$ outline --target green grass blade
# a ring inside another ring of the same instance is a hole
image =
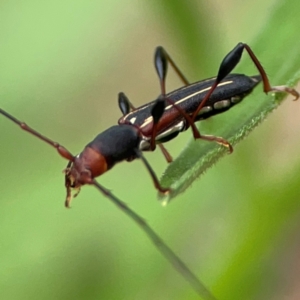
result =
[[[300,47],[299,30],[297,13],[299,4],[295,1],[290,1],[276,7],[270,17],[265,26],[254,42],[249,44],[269,74],[271,84],[276,85],[280,85],[287,84],[293,87],[300,79]],[[244,138],[258,125],[266,118],[269,113],[279,106],[287,95],[283,94],[270,95],[266,96],[261,90],[260,85],[253,94],[243,101],[243,103],[231,111],[219,117],[215,117],[213,124],[209,124],[211,132],[206,132],[203,128],[203,120],[199,128],[202,133],[220,136],[225,138],[235,145]],[[194,180],[205,172],[209,168],[217,162],[220,158],[228,153],[227,149],[216,144],[191,140],[181,154],[173,163],[169,165],[162,177],[161,182],[162,186],[171,186],[172,192],[164,200],[165,203],[186,189]],[[251,67],[251,62],[245,54],[242,61],[243,70],[239,67],[239,72],[252,75],[258,71],[249,71]],[[300,105],[296,103],[292,105]]]

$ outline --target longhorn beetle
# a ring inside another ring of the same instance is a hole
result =
[[[231,153],[233,150],[229,142],[220,137],[206,135],[202,135],[196,127],[194,122],[205,119],[225,111],[231,108],[249,94],[258,83],[262,80],[264,92],[286,92],[295,96],[296,100],[299,96],[298,91],[286,86],[271,86],[265,71],[250,47],[246,44],[240,42],[234,49],[227,54],[220,65],[217,77],[204,80],[191,84],[188,81],[165,50],[161,47],[156,48],[154,63],[160,82],[161,95],[157,99],[138,108],[134,107],[124,93],[119,94],[119,107],[124,116],[118,120],[119,124],[111,127],[98,135],[93,141],[86,145],[84,149],[80,154],[75,156],[64,147],[39,133],[25,123],[20,121],[2,109],[0,109],[0,113],[33,135],[55,148],[61,156],[69,161],[65,170],[65,184],[67,192],[65,206],[69,208],[72,197],[72,189],[76,190],[73,197],[77,196],[82,185],[89,184],[93,185],[136,222],[141,227],[156,246],[167,259],[190,283],[199,294],[206,299],[216,299],[197,278],[151,228],[146,224],[144,220],[94,179],[112,168],[115,164],[124,160],[131,161],[138,158],[142,161],[149,173],[157,190],[162,193],[168,193],[170,188],[161,186],[153,170],[143,155],[141,151],[154,151],[158,144],[167,161],[171,162],[172,158],[162,144],[174,138],[181,132],[191,127],[195,139],[200,139],[216,142],[228,148]],[[258,70],[259,75],[251,76],[230,73],[238,63],[245,49]],[[185,86],[174,91],[166,94],[165,81],[168,63],[173,67]]]

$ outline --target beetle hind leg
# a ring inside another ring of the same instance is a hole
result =
[[[295,97],[293,100],[294,101],[298,100],[299,96],[300,96],[298,92],[294,89],[290,87],[283,85],[281,86],[271,86],[270,91],[271,92],[281,92],[290,94]]]

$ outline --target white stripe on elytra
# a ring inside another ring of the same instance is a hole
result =
[[[173,103],[176,105],[185,101],[196,95],[197,95],[210,90],[212,88],[210,87],[203,89],[187,96]],[[146,126],[150,123],[151,123],[153,119],[152,115],[144,120],[144,123],[139,127],[141,128]],[[225,81],[227,82],[223,82],[219,84],[218,83],[218,87],[230,84],[234,81]],[[172,104],[165,107],[165,111],[173,107],[174,105]],[[147,107],[148,106],[141,108],[143,109]]]

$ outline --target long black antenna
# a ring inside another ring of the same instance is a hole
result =
[[[189,282],[194,289],[203,299],[208,300],[217,300],[213,295],[189,268],[185,264],[171,249],[155,232],[146,222],[144,219],[132,210],[122,201],[115,196],[108,190],[102,186],[94,179],[89,183],[92,184],[102,193],[108,198],[119,208],[127,215],[136,222],[139,227],[145,232],[148,237],[167,260],[180,274],[183,277]]]

